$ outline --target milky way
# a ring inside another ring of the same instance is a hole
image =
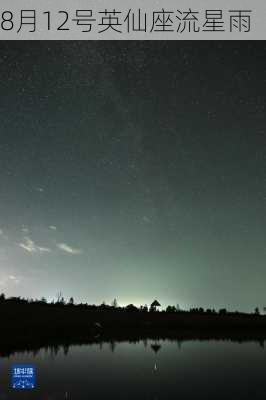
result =
[[[161,304],[178,304],[185,308],[195,305],[248,310],[265,305],[266,216],[265,155],[266,45],[262,42],[17,42],[1,43],[0,60],[0,105],[1,115],[0,138],[0,290],[9,295],[54,298],[60,290],[66,298],[73,296],[75,300],[93,303],[110,302],[115,296],[120,304],[134,303],[143,304],[158,298]]]

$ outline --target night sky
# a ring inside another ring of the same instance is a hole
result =
[[[155,41],[87,42],[64,41],[60,42],[2,42],[0,46],[0,172],[0,291],[12,296],[54,299],[60,290],[67,299],[72,295],[77,302],[99,303],[117,298],[119,305],[150,303],[156,297],[163,305],[172,304],[187,308],[197,306],[246,310],[266,306],[266,89],[266,46],[264,42],[173,42]]]

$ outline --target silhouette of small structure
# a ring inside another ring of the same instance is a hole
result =
[[[159,307],[161,306],[159,302],[156,300],[155,300],[151,303],[150,307],[150,311],[154,312],[152,311],[157,311],[157,308],[155,307]]]

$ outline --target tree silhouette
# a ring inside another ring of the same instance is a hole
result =
[[[151,304],[150,306],[150,310],[151,312],[155,312],[156,311],[156,307],[160,307],[161,306],[159,302],[155,299]]]
[[[223,308],[219,310],[219,314],[221,315],[225,315],[227,312],[226,308]]]
[[[138,308],[132,304],[130,304],[126,306],[126,310],[131,312],[138,311]]]
[[[74,305],[74,298],[72,297],[70,297],[68,305],[69,304],[70,305]]]
[[[145,312],[149,311],[148,310],[148,307],[145,303],[144,307],[142,304],[140,307],[140,311]]]
[[[61,305],[65,304],[65,301],[61,291],[59,292],[58,292],[56,296],[57,296],[57,300],[56,302],[57,304],[61,304]]]
[[[166,309],[166,312],[168,312],[172,313],[177,311],[176,307],[174,306],[172,306],[168,305]]]
[[[115,297],[111,304],[112,307],[117,308],[118,306],[117,300]]]
[[[44,297],[42,297],[41,300],[42,303],[47,303],[47,299]]]

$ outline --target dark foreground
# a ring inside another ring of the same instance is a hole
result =
[[[69,305],[30,303],[18,303],[6,301],[0,304],[1,326],[0,334],[1,344],[0,352],[7,354],[17,350],[38,348],[48,345],[82,343],[93,343],[129,340],[134,341],[159,338],[180,340],[195,339],[207,340],[212,339],[228,339],[241,342],[250,340],[257,341],[262,345],[266,337],[266,316],[240,313],[186,312],[157,312],[131,311],[120,308],[88,306],[82,305]]]

